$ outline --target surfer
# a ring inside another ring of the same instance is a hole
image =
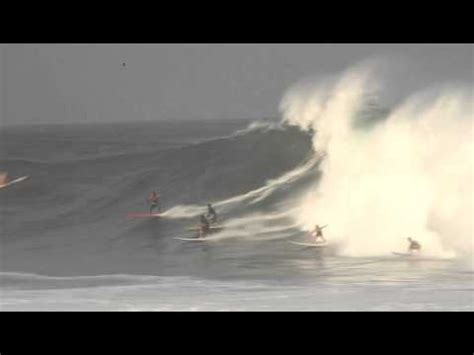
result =
[[[316,243],[319,237],[320,238],[321,238],[323,242],[326,242],[325,238],[323,236],[322,229],[326,227],[328,225],[321,227],[318,225],[316,225],[314,230],[311,233],[312,236],[314,236]]]
[[[200,218],[200,228],[198,237],[201,238],[205,237],[209,232],[210,230],[210,225],[209,221],[206,217],[205,215],[201,215]]]
[[[413,252],[415,251],[418,252],[421,250],[421,246],[418,242],[414,240],[409,237],[407,239],[409,243],[408,252],[412,253]]]
[[[209,222],[209,223],[214,224],[217,222],[217,215],[216,211],[215,211],[210,203],[207,205],[208,209],[207,213],[206,218]]]
[[[4,172],[0,172],[0,185],[6,185],[8,182],[8,173]]]
[[[150,204],[150,213],[152,213],[153,209],[157,208],[158,207],[159,197],[160,196],[156,191],[152,191],[148,199],[148,200]]]
[[[6,172],[0,172],[0,189],[21,181],[23,181],[29,178],[28,176],[23,176],[18,178],[12,179],[10,179],[8,173]]]

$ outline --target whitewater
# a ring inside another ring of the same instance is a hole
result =
[[[447,83],[410,94],[391,108],[376,100],[391,83],[383,81],[373,63],[363,63],[322,79],[297,83],[284,94],[280,106],[281,118],[252,121],[241,119],[81,125],[12,126],[2,128],[0,139],[0,169],[16,176],[30,175],[30,180],[0,192],[1,224],[0,285],[0,310],[474,310],[472,207],[473,127],[472,85]],[[213,204],[225,229],[206,243],[186,243],[173,237],[192,237],[186,228],[195,224],[209,202]],[[163,218],[148,220],[127,220],[126,213],[147,211],[146,198],[152,189],[162,193]],[[288,243],[305,240],[315,224],[329,225],[324,231],[329,247],[316,250]],[[399,258],[393,252],[406,252],[408,236],[422,243],[422,252],[418,258]]]

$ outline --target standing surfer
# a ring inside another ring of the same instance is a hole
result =
[[[314,230],[310,233],[315,238],[315,242],[317,242],[318,238],[321,238],[323,242],[326,242],[325,238],[323,236],[322,229],[328,226],[326,225],[322,227],[321,227],[318,225],[316,225]]]
[[[158,207],[159,197],[160,196],[156,191],[152,191],[148,199],[148,200],[150,204],[150,213],[152,213],[153,209],[157,208]]]

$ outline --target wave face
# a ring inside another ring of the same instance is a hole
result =
[[[130,267],[139,273],[164,274],[196,269],[195,253],[171,238],[188,234],[185,228],[194,224],[209,202],[214,204],[227,228],[221,238],[250,237],[289,229],[288,216],[275,213],[277,205],[293,192],[304,186],[304,181],[315,175],[316,161],[313,156],[310,136],[296,128],[274,122],[237,120],[228,122],[169,122],[132,125],[127,124],[63,126],[6,127],[2,132],[2,146],[0,150],[0,168],[13,176],[30,175],[31,179],[1,193],[2,239],[2,268],[8,271],[43,272],[49,275],[74,275],[113,272],[130,273]],[[162,196],[164,218],[152,220],[128,220],[127,213],[147,211],[146,199],[151,190],[159,190]],[[236,258],[250,255],[243,251],[236,254]]]
[[[57,275],[123,274],[217,276],[256,275],[256,269],[282,274],[290,269],[305,273],[304,260],[314,262],[314,253],[296,253],[288,238],[303,238],[316,223],[328,225],[325,234],[333,246],[326,251],[330,256],[377,257],[405,250],[407,236],[420,241],[426,258],[439,259],[472,256],[472,87],[435,87],[410,95],[405,101],[389,110],[373,104],[373,99],[384,88],[370,65],[360,65],[331,78],[313,83],[298,84],[288,90],[281,103],[282,121],[173,122],[84,126],[54,126],[5,128],[2,132],[0,168],[13,175],[30,175],[32,179],[1,192],[2,224],[2,270]],[[195,224],[209,202],[213,204],[225,229],[215,237],[216,244],[182,243],[172,238],[189,235],[185,228]],[[161,191],[164,218],[151,220],[127,220],[125,214],[147,210],[146,199],[151,190]]]

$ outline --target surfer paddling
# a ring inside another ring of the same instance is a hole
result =
[[[320,240],[321,238],[323,242],[326,242],[325,238],[323,236],[322,229],[328,226],[326,225],[321,227],[318,225],[316,225],[314,230],[309,234],[314,237],[316,243],[320,237]]]
[[[409,253],[418,252],[421,250],[421,245],[416,241],[409,237],[407,239],[409,243],[408,251]]]
[[[151,214],[153,210],[158,207],[159,197],[160,196],[156,191],[152,191],[148,199],[148,201],[150,204],[150,212]]]

